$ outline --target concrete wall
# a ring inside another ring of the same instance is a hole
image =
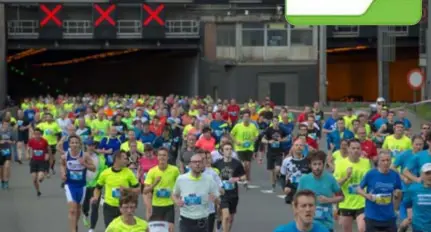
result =
[[[254,65],[230,66],[226,66],[211,62],[201,60],[200,65],[200,95],[210,94],[211,96],[224,99],[229,98],[235,98],[241,102],[247,101],[249,98],[258,99],[267,94],[265,88],[260,88],[259,83],[262,85],[262,79],[272,75],[280,77],[285,77],[285,83],[287,87],[286,96],[288,105],[301,105],[310,104],[318,99],[318,70],[317,65]],[[296,80],[288,80],[293,78]]]

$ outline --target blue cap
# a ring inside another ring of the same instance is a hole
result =
[[[93,139],[91,138],[89,138],[85,140],[84,143],[86,145],[94,145],[95,143]]]

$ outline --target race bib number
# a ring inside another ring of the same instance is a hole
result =
[[[186,173],[188,173],[190,170],[191,169],[187,166],[185,166],[184,171]]]
[[[2,156],[3,156],[7,157],[11,155],[11,153],[10,149],[3,149],[1,150]]]
[[[228,180],[224,180],[222,181],[223,187],[223,189],[228,190],[233,190],[235,189],[235,185],[229,181]]]
[[[360,186],[357,184],[352,184],[348,186],[348,190],[349,194],[357,194],[357,188]]]
[[[179,137],[176,137],[172,140],[176,143],[180,142],[179,141]]]
[[[46,130],[45,131],[45,135],[52,135],[53,133],[53,131],[49,129],[48,129]]]
[[[17,123],[18,126],[22,126],[23,125],[23,121],[22,120],[18,120]]]
[[[43,156],[44,155],[44,151],[42,150],[34,150],[34,155],[38,157]]]
[[[251,142],[247,141],[243,142],[243,147],[245,148],[249,148],[251,146]]]
[[[112,164],[113,162],[113,156],[111,155],[107,155],[106,157],[106,161],[108,164]]]
[[[202,203],[202,201],[201,196],[199,196],[195,194],[189,194],[188,196],[184,197],[184,203],[189,206],[194,205],[201,205]]]
[[[321,220],[324,219],[328,218],[329,215],[328,214],[330,211],[328,207],[317,206],[316,208],[315,215],[315,219]]]
[[[148,223],[149,231],[150,232],[169,232],[169,226],[168,222],[160,221],[152,221]]]
[[[375,203],[379,205],[387,205],[391,203],[392,201],[392,194],[388,193],[390,194],[378,194],[374,195],[375,199]]]
[[[105,133],[103,132],[105,131],[99,130],[98,133],[99,136],[104,136]]]
[[[121,192],[119,188],[113,188],[111,192],[111,196],[114,198],[115,198],[119,199],[121,195]]]
[[[280,142],[276,141],[277,142],[273,142],[271,145],[271,148],[279,148],[280,146]]]
[[[156,196],[159,198],[169,198],[171,195],[170,190],[166,189],[158,189],[156,192]]]
[[[168,149],[170,149],[171,145],[171,143],[167,142],[168,143],[163,143],[163,145],[162,146]]]
[[[121,126],[115,126],[115,127],[118,132],[123,132],[123,127]]]
[[[223,131],[219,130],[215,130],[214,132],[217,137],[220,137],[223,133]]]
[[[83,172],[81,171],[70,171],[69,174],[71,180],[73,180],[78,181],[83,180]]]

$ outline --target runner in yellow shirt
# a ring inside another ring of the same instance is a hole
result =
[[[43,134],[43,138],[46,139],[49,145],[50,149],[49,153],[50,157],[49,161],[51,170],[53,175],[55,174],[55,162],[56,146],[61,135],[62,130],[61,129],[59,125],[54,121],[53,116],[49,113],[45,113],[44,115],[45,121],[38,124],[36,127],[42,130]]]
[[[110,121],[105,118],[105,114],[103,110],[104,109],[102,109],[98,111],[97,118],[93,120],[92,121],[90,127],[92,131],[92,133],[94,137],[94,141],[98,143],[97,144],[106,136],[107,136],[109,127],[110,127]]]
[[[403,122],[398,121],[394,123],[394,134],[392,135],[386,136],[382,146],[383,150],[384,149],[390,150],[392,155],[392,162],[394,162],[397,157],[403,152],[407,150],[412,149],[412,143],[410,138],[404,135],[404,126]]]
[[[124,191],[121,196],[120,201],[119,210],[120,208],[121,215],[113,220],[109,225],[106,230],[106,232],[149,232],[148,223],[144,220],[140,218],[135,216],[135,211],[137,207],[138,201],[138,194],[128,191]]]
[[[339,222],[342,228],[342,231],[352,231],[352,226],[353,220],[356,220],[358,231],[365,231],[364,211],[365,205],[365,198],[357,194],[356,190],[365,175],[372,167],[371,162],[367,159],[361,157],[361,149],[360,140],[354,139],[349,141],[348,148],[349,153],[347,157],[337,162],[334,172],[334,176],[340,185],[344,195],[344,201],[339,203]]]
[[[259,131],[255,124],[251,123],[250,118],[250,113],[248,112],[243,113],[243,118],[242,122],[236,124],[233,128],[231,132],[232,138],[235,144],[235,151],[237,152],[238,156],[242,162],[247,176],[247,181],[250,181],[251,161],[253,157],[255,147],[254,146],[255,142],[259,135]],[[247,187],[247,185],[244,186]]]

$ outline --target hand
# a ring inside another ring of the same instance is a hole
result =
[[[291,188],[287,187],[284,188],[284,193],[287,194],[288,194],[292,191]]]
[[[367,199],[370,201],[374,202],[375,200],[374,196],[370,194],[366,194],[365,197]]]
[[[97,204],[98,198],[96,197],[92,197],[90,200],[91,204]]]
[[[401,222],[400,227],[405,228],[409,226],[411,224],[412,220],[411,218],[407,218],[405,219]]]
[[[331,143],[330,144],[330,150],[333,151],[335,147],[335,145]]]
[[[241,179],[237,177],[233,177],[229,179],[229,182],[234,183],[238,182],[238,181]]]
[[[113,153],[113,149],[111,148],[105,151],[109,153],[109,154]]]
[[[184,205],[184,201],[182,199],[179,199],[175,200],[176,205],[179,207],[183,207]]]
[[[66,173],[62,173],[61,178],[64,182],[65,181],[67,180],[67,176]]]
[[[208,200],[212,202],[215,202],[216,198],[212,193],[210,194],[209,195]]]
[[[348,178],[350,178],[352,174],[352,167],[348,167],[346,171],[347,177]]]
[[[81,157],[81,158],[78,159],[78,160],[81,165],[85,166],[85,159]]]
[[[410,184],[413,182],[408,178],[403,176],[402,179],[405,184]]]
[[[49,154],[45,154],[45,161],[48,161],[49,159]]]
[[[274,143],[274,140],[269,140],[268,143],[270,144]]]
[[[317,197],[317,198],[319,202],[319,203],[323,204],[330,203],[330,198],[320,195],[320,196]]]

